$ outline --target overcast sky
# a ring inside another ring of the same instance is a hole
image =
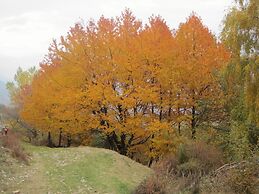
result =
[[[37,66],[47,52],[52,39],[56,39],[65,34],[74,23],[82,20],[86,21],[91,18],[97,20],[102,14],[107,17],[118,16],[126,8],[130,8],[136,16],[146,22],[149,16],[153,14],[162,16],[167,22],[172,29],[177,28],[180,22],[184,22],[193,10],[202,18],[204,24],[208,26],[214,33],[218,34],[220,30],[220,24],[225,14],[232,4],[234,0],[0,0],[0,80],[11,80],[19,66],[25,69],[33,66]]]

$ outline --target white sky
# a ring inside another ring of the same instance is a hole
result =
[[[223,18],[232,4],[234,0],[39,0],[0,0],[0,80],[12,80],[16,71],[19,66],[26,69],[33,66],[37,66],[47,52],[48,47],[54,37],[56,39],[65,34],[74,23],[82,20],[86,21],[91,18],[97,20],[102,14],[106,17],[118,16],[126,8],[130,8],[137,17],[145,21],[153,14],[162,16],[171,28],[175,28],[189,16],[192,11],[196,12],[201,17],[203,21],[214,33],[218,34],[220,30],[220,25]]]

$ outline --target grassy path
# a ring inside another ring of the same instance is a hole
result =
[[[8,183],[2,191],[2,193],[12,193],[17,190],[21,193],[35,193],[40,194],[51,193],[101,193],[124,194],[131,193],[138,184],[147,176],[152,172],[150,169],[112,151],[103,149],[86,147],[72,148],[57,148],[53,149],[42,147],[27,146],[27,148],[32,154],[32,158],[29,166],[16,164],[10,167],[13,172],[5,177]],[[0,187],[0,194],[1,192],[1,185]]]
[[[32,162],[31,162],[30,166],[27,170],[27,173],[26,172],[26,171],[21,172],[21,174],[22,174],[26,173],[27,174],[26,179],[27,178],[20,187],[20,192],[23,193],[35,193],[36,190],[39,193],[47,193],[47,186],[48,184],[46,180],[45,173],[45,167],[41,157],[39,153],[34,153]]]

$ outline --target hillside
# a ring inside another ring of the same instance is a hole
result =
[[[5,104],[5,105],[9,104],[8,90],[7,92],[5,84],[3,81],[0,81],[0,104]]]
[[[23,165],[16,162],[11,159],[4,159],[0,157],[0,193],[11,193],[15,191],[22,193],[76,193],[103,193],[124,194],[131,193],[138,184],[147,176],[153,172],[150,169],[126,157],[122,156],[115,152],[104,149],[87,147],[69,148],[52,148],[28,146],[27,150],[31,153],[31,161],[29,166]],[[8,167],[4,165],[3,161],[8,161]]]

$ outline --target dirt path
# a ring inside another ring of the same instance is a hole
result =
[[[25,176],[25,178],[22,184],[21,185],[20,193],[28,194],[35,193],[36,190],[37,192],[38,193],[48,193],[48,189],[45,187],[48,185],[46,179],[47,181],[46,171],[44,166],[44,162],[42,162],[42,158],[40,153],[34,153],[33,156],[33,158],[29,167],[25,172],[23,172]]]
[[[39,153],[34,152],[31,156],[30,163],[31,164],[27,165],[23,163],[16,160],[6,153],[5,154],[5,162],[1,161],[2,166],[0,166],[0,193],[7,193],[5,194],[14,193],[29,193],[27,194],[35,193],[35,191],[39,191],[41,193],[47,193],[46,189],[45,188],[46,182],[46,178],[44,172],[44,163],[41,162],[42,159]]]

